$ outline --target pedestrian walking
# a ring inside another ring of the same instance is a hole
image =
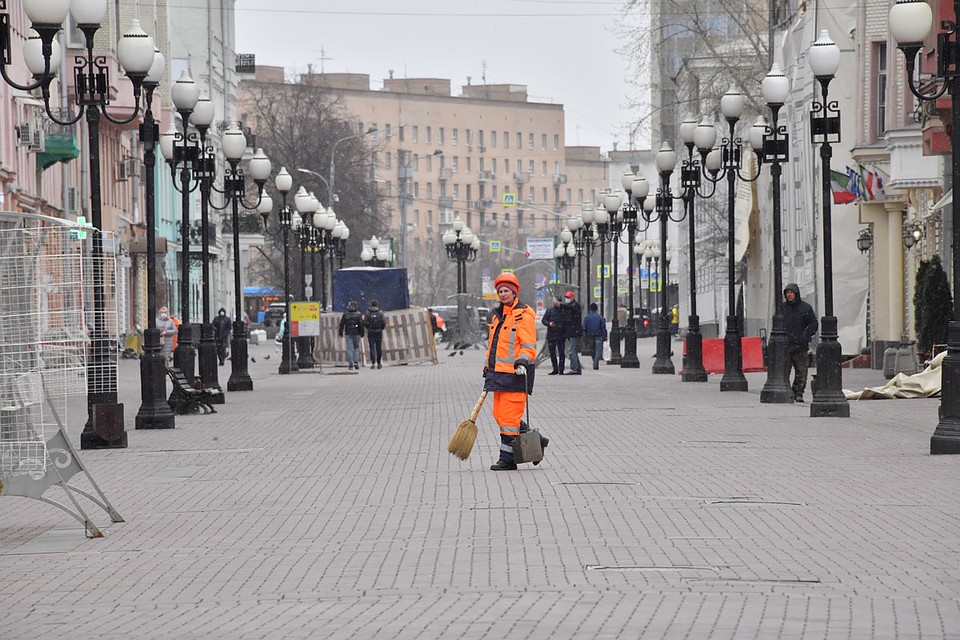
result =
[[[607,340],[607,333],[606,322],[603,316],[599,313],[597,304],[592,302],[589,306],[589,313],[583,320],[582,327],[585,333],[591,340],[593,348],[593,369],[598,371],[600,362],[602,358],[604,342]]]
[[[802,402],[807,380],[809,356],[808,357],[809,342],[818,330],[818,321],[811,305],[801,299],[798,285],[790,282],[784,289],[785,302],[782,306],[781,313],[783,317],[785,330],[787,335],[789,359],[787,366],[787,380],[789,381],[791,370],[795,372],[792,388],[795,402]]]
[[[671,307],[670,334],[673,336],[677,336],[679,333],[679,306],[675,304]]]
[[[384,313],[380,310],[377,299],[371,299],[369,303],[367,311],[364,317],[364,326],[367,332],[368,338],[371,365],[371,369],[382,369],[382,344],[383,332],[386,325],[386,321]]]
[[[564,326],[565,348],[570,361],[570,375],[582,375],[581,364],[579,360],[578,345],[579,338],[583,335],[582,322],[582,309],[573,292],[569,291],[565,295],[565,302],[560,306],[564,313]]]
[[[227,355],[227,347],[229,343],[231,326],[232,322],[224,307],[221,307],[216,318],[212,322],[217,349],[218,357],[220,366],[224,366]]]
[[[565,332],[564,322],[565,314],[560,308],[562,300],[557,295],[553,299],[553,306],[544,313],[541,323],[547,327],[546,337],[552,366],[552,371],[547,375],[563,375],[565,367],[565,356],[564,352]]]
[[[618,326],[622,328],[622,327],[626,327],[629,316],[628,311],[624,303],[620,302],[616,311],[617,315]]]
[[[529,426],[523,419],[527,401],[527,394],[532,392],[534,379],[534,361],[536,357],[536,317],[533,309],[518,299],[521,284],[513,273],[502,273],[496,278],[494,285],[500,304],[495,310],[491,318],[488,348],[484,370],[484,390],[494,394],[493,416],[499,426],[501,441],[499,459],[490,469],[496,471],[517,469],[513,454],[513,443],[521,432],[529,431]],[[541,436],[541,446],[545,448],[550,440]]]
[[[359,370],[360,341],[364,334],[363,316],[358,310],[358,303],[354,300],[350,300],[347,306],[347,310],[341,317],[338,330],[339,336],[346,338],[346,347],[348,363],[348,369],[354,369]]]
[[[162,349],[164,360],[168,365],[172,361],[173,353],[173,341],[177,331],[177,327],[169,314],[168,308],[164,306],[159,309],[156,321],[157,328],[160,330],[160,336],[162,340]]]

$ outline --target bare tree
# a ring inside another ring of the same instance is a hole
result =
[[[297,83],[245,83],[241,89],[240,110],[242,119],[256,134],[258,143],[272,160],[275,172],[284,167],[293,175],[295,187],[302,184],[308,191],[314,192],[325,206],[332,203],[338,217],[350,227],[350,236],[344,261],[345,266],[359,264],[360,239],[381,233],[387,223],[380,194],[371,178],[376,161],[376,147],[358,129],[358,124],[350,120],[334,93],[323,88]],[[262,277],[261,283],[278,287],[282,284],[282,241],[280,237],[270,237],[263,253],[272,259],[259,261],[252,275]],[[303,281],[298,247],[292,238],[291,281],[296,292]],[[335,195],[328,192],[330,157],[336,143]],[[278,210],[282,200],[271,181],[266,186]],[[287,195],[287,204],[292,207],[295,193]],[[311,269],[308,256],[307,273]]]

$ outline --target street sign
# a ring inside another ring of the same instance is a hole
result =
[[[87,223],[85,216],[78,216],[76,222],[81,228],[69,229],[69,237],[72,239],[79,239],[81,240],[86,239],[87,235],[86,229],[93,229],[92,224]]]
[[[484,268],[484,275],[482,275],[482,296],[484,300],[497,300],[498,298],[496,292],[493,287],[493,280],[489,274],[489,270]]]
[[[512,207],[516,205],[516,194],[514,193],[505,192],[502,196],[502,205],[506,207]]]
[[[640,288],[644,289],[648,288],[650,281],[650,271],[646,268],[640,268]]]
[[[610,264],[604,264],[602,265],[597,265],[597,278],[605,279],[610,278]]]
[[[652,271],[650,275],[650,283],[649,290],[652,292],[657,292],[661,291],[659,274],[657,271]]]
[[[526,252],[531,260],[554,260],[554,240],[551,236],[544,238],[528,238],[526,242]]]
[[[489,252],[501,252],[502,244],[501,246],[501,241],[497,240],[491,240],[489,243]]]
[[[320,336],[320,303],[312,301],[290,302],[291,330],[290,332],[292,337],[307,336]]]
[[[599,286],[594,286],[593,289],[593,295],[594,299],[598,299],[598,301],[601,297],[601,287]]]

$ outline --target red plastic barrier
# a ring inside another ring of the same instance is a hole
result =
[[[765,371],[762,348],[762,342],[760,337],[741,337],[743,372],[754,372]],[[703,366],[707,373],[724,373],[724,338],[703,339]],[[687,351],[686,342],[684,341],[683,352],[686,356]]]

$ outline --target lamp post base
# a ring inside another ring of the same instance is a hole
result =
[[[842,355],[841,346],[838,340],[837,328],[838,322],[836,316],[823,316],[821,320],[821,338],[816,351],[817,377],[818,383],[810,409],[810,417],[850,417],[850,406],[842,391],[842,369],[841,365]]]
[[[685,382],[706,382],[708,379],[708,375],[703,366],[702,357],[702,336],[699,325],[699,316],[695,315],[690,315],[688,322],[688,332],[685,340],[686,346],[686,357],[681,378]]]
[[[668,326],[664,325],[663,318],[661,318],[660,326],[657,331],[656,359],[652,369],[652,374],[667,374],[671,375],[675,374],[675,367],[671,357],[671,338]]]
[[[298,357],[296,362],[298,369],[311,369],[316,365],[312,353],[312,339],[309,337],[298,337],[296,339],[298,347]]]
[[[185,322],[180,326],[178,333],[178,345],[174,352],[174,366],[180,370],[191,385],[195,382],[195,372],[196,352],[192,340],[193,334],[192,327],[189,323]],[[174,389],[168,398],[168,402],[175,402],[177,399],[176,392]]]
[[[609,338],[608,338],[611,350],[611,357],[607,360],[607,364],[612,365],[619,365],[622,359],[621,350],[621,330],[618,323],[614,322],[609,333]]]
[[[794,394],[788,383],[788,351],[787,339],[782,314],[774,314],[769,349],[768,375],[760,394],[760,403],[775,403],[792,404],[794,400]]]
[[[637,335],[634,327],[630,324],[623,330],[624,348],[624,352],[620,362],[620,368],[639,368],[639,361],[636,353],[637,341]]]
[[[286,331],[283,336],[281,345],[282,355],[282,360],[279,369],[279,374],[288,374],[298,372],[299,370],[296,362],[292,356],[292,342],[290,337]]]
[[[228,380],[227,391],[253,391],[254,385],[248,371],[248,345],[245,333],[245,327],[242,321],[235,321],[231,341],[231,374]]]
[[[930,449],[931,454],[960,454],[960,321],[951,321],[948,325],[947,333],[948,339],[947,353],[941,365],[941,404],[939,410],[939,421],[934,434],[931,438]]]
[[[175,417],[166,399],[166,383],[165,362],[160,341],[159,329],[154,328],[144,330],[144,352],[140,359],[141,406],[135,419],[135,429],[170,429],[175,428]]]
[[[207,399],[210,404],[225,404],[225,395],[219,384],[218,375],[218,362],[216,342],[214,336],[214,329],[210,323],[206,322],[201,325],[200,332],[200,339],[197,351],[200,378],[203,388],[213,393]]]
[[[739,320],[736,315],[727,316],[727,327],[724,339],[724,373],[720,383],[720,391],[739,391],[744,392],[748,391],[748,384],[742,369],[742,346],[739,325]]]

